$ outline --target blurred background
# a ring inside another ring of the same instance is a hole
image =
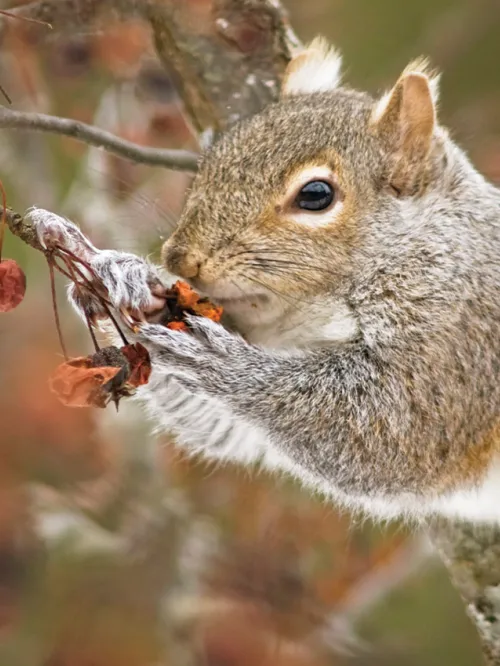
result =
[[[259,472],[186,459],[170,441],[151,436],[151,426],[134,403],[122,402],[120,412],[63,408],[48,390],[47,377],[61,359],[51,305],[48,272],[43,257],[8,235],[3,256],[18,259],[28,275],[28,294],[19,309],[0,316],[0,665],[9,666],[326,666],[330,665],[473,666],[481,663],[477,638],[441,564],[433,557],[425,538],[400,525],[382,526],[344,514],[313,499],[285,479],[269,478]],[[493,180],[500,181],[500,89],[498,79],[500,3],[491,0],[284,0],[296,33],[304,41],[321,32],[342,49],[348,84],[375,92],[388,88],[411,58],[425,53],[442,72],[441,117],[481,170]],[[197,149],[184,121],[173,84],[156,61],[147,28],[138,22],[112,23],[57,37],[14,20],[0,47],[0,83],[12,99],[13,108],[66,116],[95,124],[131,140],[148,145]],[[67,138],[0,130],[0,174],[11,207],[20,211],[37,204],[77,221],[98,246],[151,254],[153,258],[175,224],[190,177],[185,174],[135,165]],[[58,281],[62,326],[71,355],[83,355],[91,349],[88,333],[66,306],[62,281]],[[181,0],[196,7],[211,0]]]

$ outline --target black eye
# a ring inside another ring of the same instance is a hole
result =
[[[312,211],[322,211],[330,206],[334,199],[334,191],[332,186],[327,182],[317,180],[319,181],[311,181],[302,188],[296,198],[295,203],[299,208]]]

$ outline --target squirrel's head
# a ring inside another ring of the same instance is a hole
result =
[[[318,38],[288,65],[280,99],[255,116],[238,124],[216,141],[202,159],[177,230],[164,246],[163,255],[167,268],[223,304],[229,314],[247,324],[265,323],[287,308],[295,308],[331,293],[335,285],[341,285],[350,272],[352,249],[360,247],[370,221],[383,216],[402,199],[421,197],[433,184],[444,159],[442,131],[436,124],[435,98],[437,80],[421,59],[408,65],[391,91],[378,99],[340,85],[340,57]]]

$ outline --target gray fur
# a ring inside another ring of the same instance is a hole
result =
[[[480,176],[442,128],[436,127],[428,155],[406,158],[369,124],[375,101],[368,95],[342,88],[331,92],[284,99],[231,130],[207,151],[192,187],[179,227],[163,252],[168,269],[182,275],[188,253],[221,268],[212,286],[193,279],[194,284],[216,298],[219,283],[236,284],[243,293],[259,283],[269,288],[284,331],[291,311],[301,313],[284,348],[277,340],[263,346],[248,342],[258,339],[259,323],[233,319],[236,332],[200,318],[192,319],[194,333],[188,336],[153,323],[143,326],[138,338],[152,353],[155,373],[142,395],[159,427],[175,430],[182,445],[221,458],[262,458],[269,467],[278,467],[346,503],[373,508],[382,501],[419,515],[434,510],[436,497],[480,485],[499,450],[495,434],[500,415],[500,193]],[[339,227],[311,231],[273,221],[273,202],[295,167],[320,159],[330,160],[354,213]],[[147,302],[150,282],[158,277],[154,269],[135,257],[107,252],[95,264],[117,304],[139,309]],[[303,341],[301,324],[339,302],[356,322],[355,333],[345,340]],[[400,198],[389,191],[396,163]],[[283,262],[277,270],[265,257]]]

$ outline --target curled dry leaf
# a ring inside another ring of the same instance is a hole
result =
[[[115,393],[123,386],[130,373],[128,362],[118,348],[110,347],[101,350],[92,356],[73,358],[58,366],[51,377],[49,382],[51,390],[55,392],[63,404],[74,407],[96,406],[103,408],[115,397]]]
[[[63,404],[74,407],[84,407],[92,405],[99,406],[104,406],[106,392],[103,388],[106,384],[110,380],[119,372],[119,368],[105,367],[92,368],[87,357],[79,357],[70,360],[58,366],[50,379],[50,387],[56,393]]]
[[[187,331],[189,327],[185,320],[186,314],[192,314],[206,317],[216,322],[220,322],[223,311],[223,307],[212,304],[206,297],[201,297],[186,283],[178,280],[171,288],[167,290],[166,301],[165,316],[163,322],[169,329],[176,330]]]
[[[0,312],[8,312],[16,307],[20,304],[24,297],[26,289],[26,278],[24,273],[16,261],[9,259],[0,261]]]
[[[192,289],[190,285],[182,281],[178,280],[171,288],[168,295],[172,292],[173,296],[176,300],[176,304],[183,309],[191,309],[200,299],[197,293]]]
[[[130,369],[130,375],[126,383],[133,387],[137,387],[148,383],[151,372],[151,363],[149,353],[145,347],[139,343],[122,346],[121,351],[128,361]]]
[[[74,407],[82,407],[93,406],[104,408],[112,400],[117,406],[120,398],[132,395],[136,387],[147,383],[151,372],[151,365],[148,351],[139,343],[120,348],[108,347],[102,349],[91,356],[74,358],[58,366],[50,379],[50,388],[56,393],[63,404]]]

